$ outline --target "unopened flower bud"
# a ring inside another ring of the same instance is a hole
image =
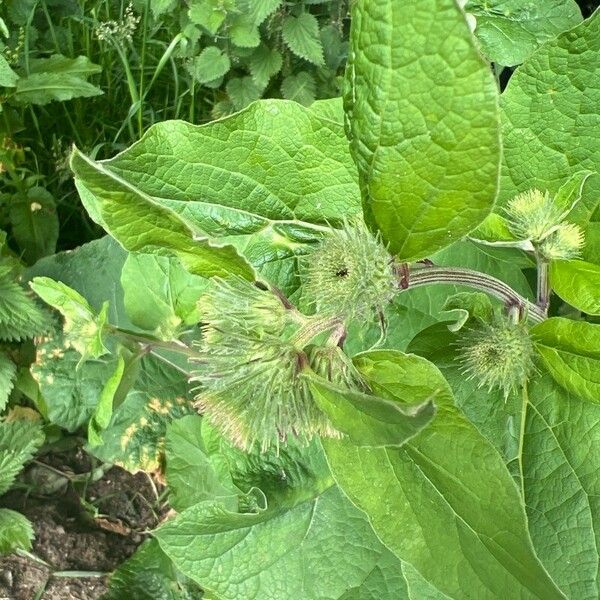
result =
[[[340,230],[333,230],[313,253],[308,256],[303,273],[304,284],[303,289],[304,298],[312,305],[319,314],[340,316],[345,321],[356,318],[370,319],[382,312],[392,300],[397,290],[397,285],[392,258],[379,238],[371,234],[363,223],[347,224]]]
[[[481,324],[466,331],[462,336],[460,342],[459,359],[468,378],[477,380],[479,387],[498,388],[504,391],[505,396],[521,387],[527,380],[534,369],[533,357],[534,353],[533,344],[526,326],[521,323],[515,324],[506,319],[502,319],[493,324]]]
[[[526,239],[536,242],[540,242],[550,233],[552,229],[560,223],[563,217],[562,210],[556,204],[548,192],[543,193],[535,188],[519,194],[510,200],[505,210],[510,231],[519,239]]]
[[[584,244],[584,236],[580,227],[570,223],[563,223],[555,228],[553,232],[544,239],[540,246],[539,250],[542,256],[548,260],[566,260],[576,258],[580,255],[580,252]]]

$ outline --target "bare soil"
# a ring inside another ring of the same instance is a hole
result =
[[[117,466],[112,468],[94,483],[86,474],[94,470],[89,458],[82,450],[61,454],[49,455],[28,467],[20,479],[20,485],[0,499],[0,506],[22,512],[32,523],[36,534],[30,556],[16,555],[0,558],[0,600],[97,600],[107,591],[107,575],[130,556],[158,523],[163,512],[157,496],[162,488],[145,473],[131,474]]]

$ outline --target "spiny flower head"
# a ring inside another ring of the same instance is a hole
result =
[[[555,228],[553,232],[544,239],[539,248],[540,252],[545,259],[550,260],[566,260],[576,258],[580,255],[580,252],[584,244],[584,236],[580,227],[570,223],[563,223]]]
[[[534,369],[534,350],[532,341],[526,326],[522,323],[512,323],[508,319],[502,318],[491,324],[481,323],[465,332],[460,342],[459,359],[462,364],[463,372],[467,374],[469,379],[475,379],[480,387],[497,388],[504,390],[505,397],[523,385]]]
[[[510,200],[505,210],[507,216],[509,228],[518,239],[529,239],[536,243],[543,240],[564,217],[563,211],[555,202],[548,192],[543,193],[535,188],[519,194]]]
[[[355,318],[369,319],[382,312],[397,292],[397,285],[392,258],[378,236],[373,236],[362,222],[346,223],[342,229],[334,230],[325,238],[317,249],[307,257],[302,274],[304,283],[303,292],[305,298],[319,314],[326,314],[339,316],[346,321]]]
[[[310,319],[287,309],[278,297],[268,290],[262,290],[239,277],[229,280],[215,279],[211,288],[200,300],[199,305],[204,325],[204,335],[200,350],[197,370],[192,379],[200,385],[195,404],[208,421],[236,446],[246,451],[256,448],[263,452],[284,442],[291,434],[307,442],[315,435],[334,437],[339,435],[314,401],[307,384],[300,374],[309,368],[309,360],[296,334],[305,321],[310,327]]]

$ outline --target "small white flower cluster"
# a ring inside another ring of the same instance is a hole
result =
[[[135,15],[131,1],[126,8],[122,21],[111,20],[99,23],[94,30],[97,39],[101,41],[109,41],[112,39],[119,39],[131,42],[134,34],[142,17]]]

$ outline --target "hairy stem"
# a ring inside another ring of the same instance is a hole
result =
[[[546,313],[549,305],[550,289],[548,273],[549,271],[549,266],[548,261],[538,256],[537,257],[537,305]]]
[[[484,292],[501,300],[509,308],[515,306],[519,307],[521,313],[533,321],[540,322],[546,318],[545,311],[539,306],[531,302],[519,294],[504,282],[490,275],[466,268],[427,266],[427,267],[410,268],[408,282],[399,291],[400,293],[406,289],[435,284],[455,284],[470,287]]]

